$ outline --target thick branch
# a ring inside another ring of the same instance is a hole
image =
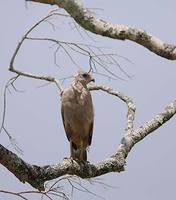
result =
[[[43,185],[40,185],[40,180],[37,180],[37,175],[39,174],[37,166],[28,164],[15,154],[4,147],[0,144],[0,163],[4,166],[16,176],[20,181],[24,183],[27,182],[33,186],[34,187],[39,189],[40,190],[44,189]]]
[[[127,133],[122,139],[121,143],[118,148],[117,152],[121,151],[120,149],[122,149],[123,154],[124,152],[124,158],[126,158],[128,154],[134,145],[143,139],[148,135],[153,132],[160,127],[171,118],[176,114],[176,100],[175,100],[169,104],[164,110],[164,111],[156,115],[154,118],[147,122],[145,124],[138,128],[133,130],[131,133]],[[124,151],[125,149],[125,153]]]
[[[135,42],[145,47],[156,54],[163,57],[171,60],[175,60],[176,58],[176,46],[172,44],[169,44],[164,42],[158,38],[150,34],[143,30],[124,25],[114,24],[105,21],[97,18],[93,16],[90,12],[81,5],[80,6],[79,1],[75,0],[27,0],[25,1],[30,1],[48,4],[55,5],[57,5],[62,8],[66,10],[74,19],[77,23],[85,29],[93,33],[112,38],[121,40],[125,40],[127,39]]]
[[[65,159],[61,162],[55,165],[46,166],[42,167],[28,164],[15,154],[10,151],[1,145],[0,146],[0,163],[4,166],[10,171],[22,182],[27,182],[33,186],[35,188],[39,190],[44,190],[44,185],[45,181],[47,181],[58,178],[59,177],[68,174],[72,175],[76,175],[83,178],[90,178],[102,175],[103,174],[114,171],[118,171],[119,172],[124,170],[123,165],[124,167],[124,163],[116,158],[110,158],[106,160],[95,165],[86,163],[88,164],[81,165],[76,162],[69,159]]]
[[[173,116],[176,112],[176,100],[168,105],[163,112],[157,115],[151,120],[146,123],[141,127],[134,130],[132,124],[135,110],[132,101],[126,96],[107,87],[101,86],[92,86],[88,89],[93,90],[101,90],[118,97],[126,103],[128,107],[127,121],[129,124],[126,133],[121,142],[118,148],[116,153],[109,158],[103,161],[96,164],[87,163],[85,164],[80,164],[76,162],[69,159],[65,159],[61,162],[55,165],[44,166],[44,167],[29,164],[24,161],[15,154],[10,151],[1,145],[0,146],[0,163],[4,166],[16,176],[19,180],[23,182],[27,182],[35,188],[40,190],[44,190],[44,185],[45,181],[51,180],[67,174],[76,175],[82,178],[90,178],[102,175],[111,172],[120,172],[124,170],[125,160],[129,153],[131,149],[136,143],[140,141],[146,136],[161,126]],[[130,120],[130,115],[133,116]]]
[[[169,104],[164,110],[164,111],[158,114],[152,119],[140,127],[134,130],[132,133],[128,138],[130,138],[131,144],[129,145],[130,149],[134,146],[133,145],[140,141],[145,137],[156,130],[157,129],[161,126],[176,114],[176,100],[175,100]],[[126,143],[125,140],[121,143]]]

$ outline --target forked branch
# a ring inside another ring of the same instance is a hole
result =
[[[52,13],[48,15],[40,20],[31,27],[22,38],[21,40],[18,44],[11,59],[10,63],[9,70],[15,73],[20,76],[23,76],[35,79],[43,80],[55,83],[59,90],[62,91],[62,88],[59,82],[56,78],[48,76],[45,76],[37,75],[27,72],[21,71],[16,69],[14,64],[15,60],[16,57],[23,43],[27,38],[28,36],[36,27],[49,18],[54,15],[67,16],[62,14],[56,13]]]

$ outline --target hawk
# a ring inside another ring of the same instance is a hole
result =
[[[83,161],[87,161],[87,147],[91,145],[92,136],[93,132],[94,116],[93,105],[91,96],[90,92],[87,87],[87,84],[92,81],[94,82],[95,81],[91,73],[83,72],[84,71],[79,71],[74,77],[74,78],[69,88],[64,90],[61,94],[61,111],[64,128],[68,139],[70,143],[70,157],[74,160]]]

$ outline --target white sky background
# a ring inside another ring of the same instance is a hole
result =
[[[123,68],[133,77],[125,81],[110,81],[106,78],[95,75],[96,83],[105,84],[132,97],[137,109],[135,123],[136,127],[149,120],[175,98],[176,72],[176,66],[175,62],[157,56],[141,46],[129,41],[118,41],[88,33],[96,42],[81,31],[85,38],[81,38],[77,31],[70,26],[65,18],[56,18],[53,22],[59,27],[54,33],[49,23],[42,24],[31,36],[55,37],[60,40],[83,42],[105,48],[105,52],[118,54],[132,60],[132,64],[121,58],[116,58]],[[69,154],[69,145],[64,132],[60,114],[60,101],[57,88],[51,84],[45,87],[37,88],[46,82],[25,78],[21,78],[15,83],[18,88],[26,91],[22,93],[13,92],[7,95],[7,108],[5,126],[17,141],[24,153],[23,158],[27,162],[38,165],[54,164],[60,161]],[[176,176],[175,171],[176,165],[175,150],[176,152],[175,117],[170,121],[134,147],[127,160],[126,172],[120,173],[113,173],[100,177],[100,180],[114,187],[106,189],[99,185],[88,186],[91,191],[108,199],[114,199],[156,200],[175,199],[176,195],[175,187],[176,183]],[[84,5],[89,8],[100,8],[104,10],[93,10],[98,17],[115,23],[124,24],[144,29],[163,40],[174,44],[176,32],[175,19],[176,2],[172,0],[142,1],[138,0],[128,1],[103,1],[99,0],[91,1],[85,0]],[[0,42],[1,46],[0,61],[0,121],[2,118],[4,85],[14,74],[8,71],[9,62],[18,42],[27,30],[38,20],[56,7],[47,5],[28,3],[26,8],[23,0],[8,0],[0,2]],[[123,103],[101,92],[93,92],[93,98],[95,110],[95,125],[92,145],[88,154],[88,159],[93,162],[99,161],[114,153],[123,134],[125,126],[126,107]],[[36,73],[53,75],[59,78],[71,75],[78,69],[65,57],[58,54],[57,58],[61,67],[59,68],[54,65],[53,55],[54,49],[50,48],[52,44],[45,42],[37,42],[27,41],[23,47],[16,62],[17,68]],[[8,171],[0,165],[0,189],[16,191],[33,189],[26,184],[21,183]],[[97,199],[99,198],[88,194],[75,191],[73,199]],[[0,143],[5,146],[10,143],[5,133],[0,134]],[[87,60],[75,55],[80,66],[88,67]],[[14,200],[18,198],[0,193],[0,200]],[[125,76],[117,69],[118,76]],[[39,199],[34,196],[29,199]],[[70,80],[65,83],[68,84]]]

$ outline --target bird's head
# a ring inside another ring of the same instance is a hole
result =
[[[95,82],[95,80],[90,72],[79,71],[75,76],[76,77],[74,77],[76,81],[82,83],[84,85],[86,85],[92,81]]]

